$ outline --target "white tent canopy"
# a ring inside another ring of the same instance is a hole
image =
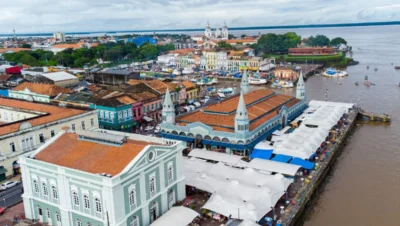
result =
[[[191,209],[181,206],[177,206],[179,207],[173,207],[154,222],[150,225],[153,226],[172,226],[170,225],[179,226],[186,226],[192,222],[199,214],[195,211]]]
[[[189,154],[190,157],[194,157],[199,158],[216,161],[226,163],[230,165],[236,166],[240,166],[244,167],[247,163],[246,162],[241,160],[242,156],[233,155],[205,150],[206,149],[193,149]]]
[[[262,159],[257,158],[252,160],[250,161],[252,162],[248,163],[248,167],[250,168],[272,172],[276,172],[285,175],[294,176],[297,172],[299,170],[300,166],[290,164],[286,163],[283,163],[275,161]]]

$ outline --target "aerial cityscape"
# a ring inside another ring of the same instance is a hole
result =
[[[43,9],[23,9],[30,20],[22,22],[6,13],[0,21],[0,189],[0,226],[22,225],[91,226],[274,226],[398,225],[400,175],[398,151],[400,106],[400,19],[396,12],[400,5],[387,0],[381,3],[372,3],[355,13],[340,5],[340,18],[333,14],[321,20],[314,13],[305,21],[302,5],[292,2],[294,8],[273,6],[271,10],[261,9],[267,3],[258,1],[250,3],[219,1],[207,6],[179,1],[149,2],[147,6],[135,1],[126,5],[119,0],[114,3],[91,3],[85,0],[54,4],[65,9],[52,12],[43,0]],[[94,9],[103,10],[103,17],[86,10],[81,11],[81,16],[71,11],[71,22],[57,21],[73,8],[90,6]],[[309,12],[324,14],[329,4],[315,3]],[[142,21],[143,11],[157,14],[166,20],[148,19],[148,24]],[[268,14],[249,22],[251,12]],[[224,16],[215,14],[211,6],[224,8]],[[133,12],[137,13],[132,21],[122,24]],[[15,7],[8,3],[3,6],[11,12]],[[287,20],[280,20],[280,14],[288,16]],[[55,21],[43,22],[44,17]],[[261,19],[270,19],[266,25]]]

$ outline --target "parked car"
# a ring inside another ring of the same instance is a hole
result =
[[[5,190],[9,188],[13,187],[19,184],[21,182],[15,181],[10,181],[6,182],[2,184],[1,185],[1,189],[4,190]]]

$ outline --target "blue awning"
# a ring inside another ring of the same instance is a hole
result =
[[[254,149],[251,155],[250,154],[250,158],[254,159],[255,158],[264,159],[269,160],[272,155],[273,150],[264,150]]]
[[[308,158],[310,159],[316,156],[316,153],[314,153]]]
[[[308,170],[312,170],[314,168],[315,164],[315,163],[310,162],[299,158],[293,158],[290,162],[290,164],[302,166],[301,167]]]
[[[279,162],[287,163],[288,162],[292,159],[292,156],[283,155],[279,154],[278,154],[274,156],[271,160]]]
[[[208,140],[204,140],[201,142],[205,145],[210,145],[212,141]]]
[[[195,141],[194,140],[194,138],[182,136],[172,134],[164,133],[160,133],[161,136],[168,139],[172,139],[184,141],[191,142]]]

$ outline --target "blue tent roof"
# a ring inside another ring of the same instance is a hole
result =
[[[290,161],[291,158],[292,160],[292,156],[283,155],[279,154],[275,155],[272,159],[274,161],[286,163]]]
[[[293,158],[290,162],[290,164],[297,165],[298,165],[305,169],[312,170],[314,168],[315,164],[315,163],[310,162],[299,158]]]
[[[251,155],[249,156],[253,159],[256,158],[269,160],[272,154],[273,150],[266,150],[254,149]]]

